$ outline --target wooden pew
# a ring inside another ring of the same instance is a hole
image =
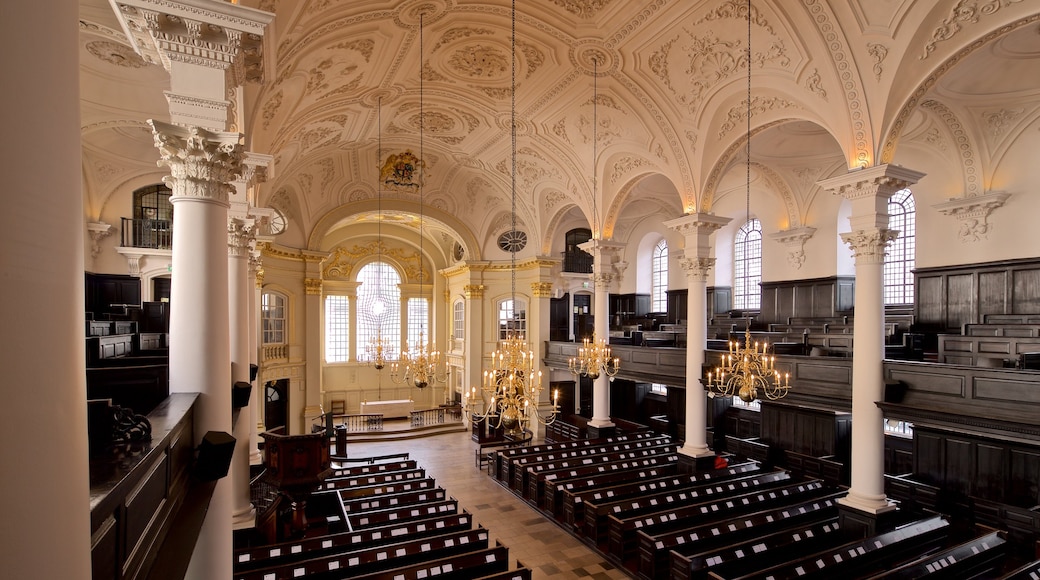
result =
[[[316,578],[343,578],[344,573],[353,576],[371,573],[453,556],[488,547],[489,533],[484,527],[477,529],[458,531],[436,536],[403,540],[395,543],[364,548],[336,554],[317,556],[307,553],[308,559],[296,562],[234,574],[235,580],[288,580],[301,577]]]
[[[969,323],[962,326],[962,334],[966,336],[993,336],[1016,337],[1035,337],[1040,336],[1040,324],[1001,324],[983,323],[981,324]]]
[[[629,481],[646,477],[656,477],[674,474],[677,469],[678,454],[668,454],[666,455],[656,455],[638,459],[583,467],[569,471],[564,474],[553,474],[554,476],[545,480],[543,494],[543,510],[560,521],[565,520],[566,508],[563,504],[563,491],[596,484],[602,478],[607,478],[602,481],[617,482]]]
[[[697,485],[677,490],[668,490],[664,495],[654,494],[618,500],[585,501],[585,521],[584,532],[597,546],[608,542],[611,519],[617,520],[619,527],[626,522],[634,522],[646,515],[659,513],[666,507],[676,507],[680,502],[684,505],[698,505],[711,501],[716,497],[724,498],[752,491],[790,484],[790,474],[785,471],[775,471],[768,473],[755,473],[744,478],[722,482]],[[633,530],[644,525],[641,520],[639,525],[631,524],[628,528]]]
[[[557,451],[561,452],[594,445],[661,436],[651,432],[626,434],[618,437],[586,440],[570,441],[508,449],[495,452],[495,460],[492,475],[498,480],[507,484],[513,480],[513,461],[529,455],[543,454]]]
[[[495,451],[517,447],[521,447],[528,446],[533,438],[533,433],[526,431],[522,437],[514,439],[506,439],[491,441],[480,442],[475,452],[475,465],[478,469],[487,468],[490,474],[490,466],[495,457]]]
[[[322,490],[345,489],[376,486],[415,480],[420,480],[426,477],[426,472],[421,467],[407,470],[373,474],[353,477],[326,479],[318,489]]]
[[[554,451],[515,458],[511,462],[511,471],[512,475],[511,488],[522,495],[526,488],[528,475],[531,471],[528,467],[533,467],[536,471],[550,464],[562,462],[569,459],[582,458],[591,460],[585,464],[591,463],[592,458],[609,454],[644,449],[674,447],[674,441],[669,437],[663,436],[630,441],[626,440],[583,445],[567,450]]]
[[[940,516],[915,522],[886,533],[849,543],[742,576],[727,579],[771,577],[775,580],[821,578],[834,579],[853,573],[859,577],[881,572],[912,555],[924,553],[942,546],[949,531],[949,523]]]
[[[654,511],[643,511],[630,517],[620,517],[612,515],[608,517],[608,542],[610,555],[618,558],[618,562],[625,564],[637,556],[639,544],[636,531],[641,531],[652,536],[684,529],[693,521],[709,517],[716,513],[732,518],[739,514],[751,513],[781,505],[788,505],[799,500],[819,497],[823,488],[822,481],[812,481],[754,490],[748,493],[705,501],[703,497],[697,502],[682,502],[676,506],[669,505],[667,509]]]
[[[614,485],[587,486],[577,490],[564,492],[564,503],[567,516],[567,522],[575,533],[585,534],[585,511],[584,507],[586,502],[619,502],[631,498],[664,491],[684,489],[699,485],[722,482],[743,476],[754,476],[761,468],[760,464],[750,462],[731,466],[720,470],[714,470],[684,474],[669,473],[660,477],[631,479],[626,482]]]
[[[509,566],[508,549],[497,542],[495,547],[483,550],[475,551],[414,565],[396,568],[355,577],[351,576],[352,580],[419,580],[433,578],[440,580],[467,580],[507,571]],[[343,578],[341,574],[334,578]]]
[[[467,512],[405,522],[397,522],[386,526],[301,539],[277,544],[234,550],[234,563],[236,571],[243,571],[274,566],[296,561],[309,557],[343,552],[364,547],[380,546],[397,542],[402,538],[417,539],[458,531],[471,530],[473,523],[472,515]]]
[[[1022,353],[1040,351],[1040,337],[980,336],[968,336],[948,334],[939,334],[938,339],[938,345],[939,351],[938,362],[943,363],[976,366],[981,358],[1012,359],[1018,359]]]
[[[937,579],[975,578],[985,573],[990,573],[1001,566],[1007,549],[1006,541],[995,531],[964,543],[903,565],[893,570],[886,570],[873,578],[883,578],[893,580],[912,580],[920,578]]]
[[[575,470],[584,467],[594,466],[598,464],[610,464],[659,456],[675,454],[677,447],[673,441],[656,446],[594,454],[543,464],[528,465],[524,470],[524,477],[526,484],[524,497],[536,506],[541,508],[545,478],[554,478],[576,474]]]
[[[384,494],[368,496],[342,501],[343,509],[346,514],[356,513],[371,510],[411,505],[417,505],[429,501],[440,501],[446,499],[446,491],[440,487],[430,490],[421,490],[390,494]]]
[[[342,466],[338,467],[334,466],[332,473],[327,479],[337,479],[350,478],[379,473],[385,473],[418,469],[417,461],[413,460],[404,460],[391,462],[344,467]]]
[[[449,499],[438,501],[432,501],[388,509],[372,510],[360,513],[346,515],[349,529],[356,531],[385,524],[441,515],[448,515],[458,512],[457,500]]]
[[[410,481],[357,487],[346,489],[339,489],[333,490],[344,500],[375,495],[401,493],[405,492],[434,489],[436,485],[435,480],[431,478],[424,478]]]
[[[1036,560],[1000,577],[1000,580],[1035,580],[1040,577],[1040,560]]]
[[[521,562],[517,561],[517,569],[512,571],[506,571],[479,577],[477,580],[532,580],[532,571],[524,566]]]
[[[834,542],[835,532],[839,531],[835,509],[812,513],[820,518],[807,523],[799,521],[796,526],[785,520],[779,521],[786,526],[783,530],[759,536],[760,530],[756,530],[753,538],[733,542],[738,535],[723,534],[705,538],[709,540],[723,539],[721,545],[717,542],[693,542],[676,546],[690,551],[699,550],[688,555],[674,549],[668,551],[671,580],[689,580],[706,578],[709,572],[724,576],[734,574],[736,570],[751,567],[760,568],[777,564],[786,559],[818,551],[826,547],[826,542]],[[640,566],[641,573],[649,575],[653,578],[662,578],[664,571],[661,566],[650,567],[644,564],[641,535]],[[663,542],[658,551],[665,549]]]

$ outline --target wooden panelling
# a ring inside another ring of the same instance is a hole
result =
[[[922,327],[949,332],[957,332],[962,324],[985,322],[985,315],[1014,314],[1040,314],[1040,260],[1032,258],[978,264],[918,269],[914,272],[916,289],[915,319]]]
[[[1040,449],[1013,448],[1009,450],[1008,483],[1006,502],[1015,505],[1040,505]]]
[[[786,323],[791,318],[823,318],[839,316],[852,310],[854,303],[854,277],[829,277],[825,278],[775,282],[763,282],[761,286],[762,298],[761,313],[755,321],[765,323]]]

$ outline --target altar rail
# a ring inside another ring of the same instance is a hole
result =
[[[336,417],[336,421],[338,425],[345,426],[347,431],[353,433],[360,432],[383,431],[383,414],[359,414],[357,415],[341,415]]]
[[[461,407],[457,406],[444,406],[435,408],[419,410],[414,410],[410,412],[411,426],[416,427],[449,423],[457,423],[462,421],[462,416]]]

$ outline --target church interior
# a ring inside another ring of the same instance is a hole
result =
[[[10,90],[2,95],[10,210],[1,214],[5,316],[16,335],[3,360],[13,372],[0,417],[8,527],[0,535],[0,566],[9,578],[510,578],[1039,578],[1040,557],[1040,245],[1028,222],[1040,212],[1040,5],[1031,0],[52,0],[14,0],[0,19]]]

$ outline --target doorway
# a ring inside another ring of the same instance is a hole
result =
[[[265,382],[265,399],[264,418],[266,430],[271,432],[281,429],[281,433],[286,434],[288,418],[288,406],[289,378]]]

